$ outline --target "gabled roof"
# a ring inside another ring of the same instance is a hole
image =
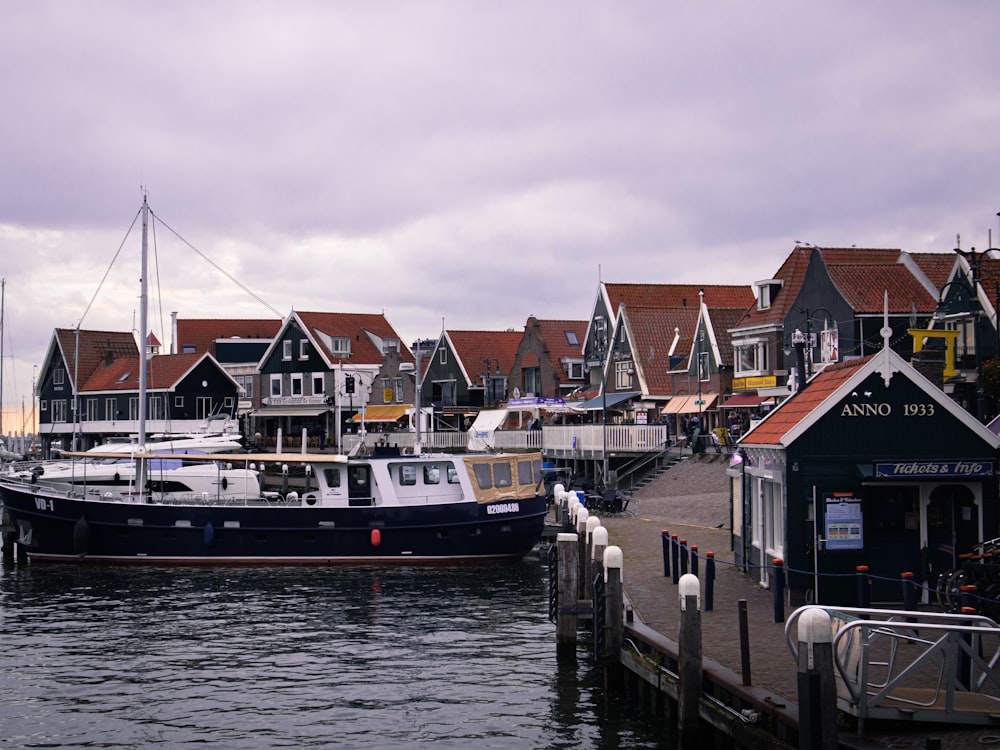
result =
[[[906,377],[920,388],[941,408],[950,413],[995,449],[1000,447],[1000,438],[993,433],[907,362],[886,343],[881,351],[867,357],[831,365],[810,379],[807,386],[781,404],[747,432],[739,443],[749,446],[768,446],[786,448],[802,435],[833,407],[848,395],[853,395],[857,388],[875,372],[883,378]]]
[[[276,336],[283,322],[277,319],[188,319],[178,318],[176,322],[177,339],[174,343],[177,353],[183,352],[185,347],[194,347],[195,352],[207,352],[216,355],[215,342],[219,339],[239,338],[244,339],[271,340]]]
[[[950,278],[955,259],[951,253],[908,253],[909,258],[923,273],[936,290],[940,290]]]
[[[512,369],[518,348],[523,336],[522,331],[446,330],[443,335],[457,358],[468,383],[482,382],[481,375],[486,366],[484,360],[496,359],[501,373],[505,375]]]
[[[781,281],[783,285],[772,293],[769,309],[757,310],[756,301],[745,309],[745,313],[737,327],[742,328],[767,325],[781,325],[787,317],[803,284],[814,248],[796,246],[783,262],[773,278]]]
[[[661,308],[638,306],[627,306],[622,309],[622,320],[620,324],[625,326],[629,339],[641,389],[646,396],[667,396],[673,393],[673,380],[670,375],[670,354],[676,338],[675,355],[686,357],[690,350],[690,346],[698,315],[698,306]]]
[[[67,368],[67,378],[71,384],[74,380],[74,376],[78,376],[80,383],[85,383],[95,371],[110,358],[138,358],[139,352],[132,332],[99,331],[56,328],[54,334],[54,339],[46,358],[47,363],[53,354],[52,347],[58,347]],[[79,363],[77,364],[77,350],[79,354]]]
[[[696,308],[699,303],[699,293],[704,291],[704,301],[712,307],[725,307],[746,309],[754,300],[753,290],[747,285],[656,284],[631,284],[603,283],[611,314],[616,316],[619,305],[633,306],[675,308],[690,306]]]
[[[917,313],[932,314],[938,301],[905,266],[894,262],[886,264],[827,264],[831,279],[846,301],[858,315],[882,313],[884,292],[888,291],[891,315],[906,314],[915,309]]]
[[[147,390],[167,390],[173,387],[204,360],[212,357],[207,353],[189,353],[187,354],[161,355],[150,358],[147,363]],[[99,367],[82,386],[80,393],[114,391],[139,391],[139,357],[118,359],[110,364]]]
[[[318,312],[293,312],[283,325],[282,330],[293,320],[297,320],[302,329],[309,335],[317,349],[331,365],[348,359],[352,365],[382,365],[385,357],[380,347],[376,345],[375,340],[394,340],[399,342],[400,361],[405,362],[414,362],[413,354],[404,344],[384,315],[380,314]],[[331,339],[350,339],[350,358],[345,358],[337,355],[330,346]]]
[[[540,337],[547,348],[553,363],[559,363],[563,358],[580,359],[583,355],[583,347],[588,321],[556,320],[537,320]],[[577,344],[573,345],[568,339],[567,332],[571,332],[576,338]]]

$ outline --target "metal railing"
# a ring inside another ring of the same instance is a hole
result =
[[[900,719],[971,724],[997,724],[1000,720],[1000,625],[988,618],[970,613],[943,613],[903,610],[821,607],[831,618],[833,655],[839,708],[857,717],[860,735],[866,718]],[[799,616],[814,606],[807,606],[794,611],[785,622],[786,641],[797,662],[798,656],[797,632]]]

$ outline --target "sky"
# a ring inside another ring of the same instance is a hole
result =
[[[478,2],[467,0],[274,2],[0,1],[0,98],[0,276],[4,283],[2,403],[6,410],[30,404],[33,381],[57,327],[125,331],[139,328],[140,231],[135,223],[145,193],[155,218],[150,239],[150,328],[169,347],[170,317],[281,318],[293,310],[383,313],[407,343],[451,329],[522,330],[527,318],[587,320],[600,282],[746,284],[773,276],[797,242],[938,252],[1000,244],[1000,2],[907,0],[648,2]]]

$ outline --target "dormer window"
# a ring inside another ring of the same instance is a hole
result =
[[[330,346],[333,356],[338,357],[346,357],[350,355],[350,339],[347,337],[331,337]]]
[[[757,309],[760,311],[765,311],[770,309],[772,305],[774,296],[783,285],[783,281],[779,279],[768,279],[755,282],[758,290],[757,301]]]

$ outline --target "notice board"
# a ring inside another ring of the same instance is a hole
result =
[[[824,531],[827,550],[854,550],[863,549],[863,516],[861,499],[851,495],[833,493],[824,497],[825,502]]]

